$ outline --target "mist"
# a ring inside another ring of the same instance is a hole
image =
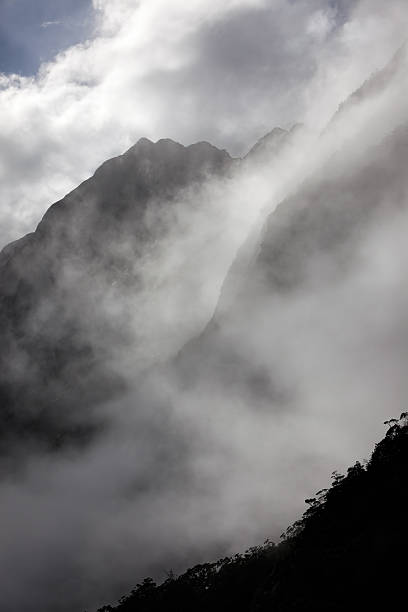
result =
[[[67,377],[80,391],[64,394],[65,413],[52,413],[56,423],[96,424],[96,433],[79,446],[68,444],[51,453],[30,434],[18,447],[17,458],[0,484],[2,516],[0,608],[6,612],[95,610],[101,604],[112,602],[148,574],[163,580],[170,569],[178,572],[197,562],[232,553],[279,536],[302,512],[304,499],[329,484],[331,473],[367,457],[383,430],[383,421],[406,410],[407,382],[407,241],[408,64],[406,47],[401,47],[403,3],[392,3],[392,15],[372,56],[365,62],[358,56],[367,41],[349,42],[364,22],[373,41],[382,21],[382,8],[362,1],[322,58],[312,80],[302,81],[304,106],[278,142],[272,132],[264,148],[239,158],[225,153],[225,169],[219,173],[211,171],[165,196],[151,196],[137,221],[141,233],[136,241],[132,229],[118,238],[108,223],[96,259],[70,255],[58,260],[57,288],[38,301],[24,333],[58,343],[73,319],[78,346],[91,346],[97,358],[97,378],[82,369],[83,361],[73,359]],[[76,207],[46,242],[50,259],[60,249],[61,235],[71,246],[99,213],[97,203],[87,202],[87,208]],[[10,354],[10,369],[17,380],[28,380],[42,393],[43,382],[29,350]],[[40,229],[45,236],[59,210],[45,216]],[[315,35],[324,36],[330,20],[313,22]],[[317,97],[322,82],[338,83],[326,96]],[[110,28],[121,18],[126,2],[110,15]],[[141,142],[135,154],[142,156],[141,148],[174,146]],[[104,170],[112,177],[119,160]],[[257,108],[248,111],[254,127]],[[301,118],[307,125],[289,128]],[[362,85],[354,97],[343,96]],[[82,388],[92,390],[81,401]],[[82,192],[70,201],[79,203]]]

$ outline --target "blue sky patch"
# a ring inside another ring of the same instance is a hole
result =
[[[0,0],[0,72],[27,75],[35,74],[42,62],[50,60],[60,51],[87,38],[92,31],[93,13],[91,0]]]

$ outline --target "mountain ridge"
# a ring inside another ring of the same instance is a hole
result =
[[[233,161],[229,154],[207,143],[199,143],[186,147],[169,139],[163,139],[155,143],[142,139],[124,154],[104,162],[93,175],[47,210],[35,231],[4,247],[0,254],[1,287],[0,291],[1,351],[0,395],[2,406],[3,431],[9,435],[15,425],[19,431],[19,419],[30,437],[36,432],[34,402],[43,407],[38,409],[39,418],[44,420],[44,434],[51,426],[51,439],[59,436],[58,413],[66,414],[65,403],[71,404],[69,387],[81,389],[72,396],[93,404],[121,384],[119,379],[103,372],[104,383],[94,399],[91,387],[99,384],[71,371],[69,363],[76,359],[82,372],[94,369],[96,354],[91,342],[81,340],[81,313],[66,307],[66,297],[77,294],[79,285],[86,282],[92,306],[92,292],[101,293],[97,282],[99,274],[103,283],[119,282],[124,291],[136,290],[140,279],[128,271],[129,258],[139,258],[152,241],[158,240],[166,229],[158,224],[153,226],[144,220],[151,201],[159,196],[162,207],[168,208],[181,189],[205,182],[209,176],[224,175],[229,172]],[[48,392],[42,381],[48,379],[52,387],[54,377],[64,376],[55,389]],[[112,322],[110,333],[113,341],[123,342]],[[53,407],[54,397],[62,397],[62,406]],[[74,424],[74,437],[77,429],[74,412],[71,408]],[[63,371],[68,365],[70,369],[65,376]],[[121,244],[128,245],[123,253]]]

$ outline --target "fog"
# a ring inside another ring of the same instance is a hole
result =
[[[162,580],[170,569],[181,571],[190,564],[239,551],[270,538],[275,540],[303,510],[303,500],[330,483],[330,473],[367,458],[383,431],[383,421],[406,410],[407,382],[407,228],[408,75],[406,47],[391,59],[399,47],[404,5],[393,2],[392,17],[374,53],[378,69],[391,61],[336,113],[337,105],[355,78],[344,67],[349,61],[334,43],[318,70],[324,82],[344,81],[319,100],[317,80],[304,85],[304,117],[310,122],[288,133],[280,144],[242,159],[231,159],[225,172],[177,190],[175,197],[149,200],[142,222],[149,239],[137,244],[131,234],[105,240],[95,261],[69,257],[58,261],[57,291],[36,306],[25,333],[58,339],[68,315],[78,322],[78,339],[91,345],[103,364],[103,371],[121,378],[120,390],[89,405],[73,394],[75,405],[56,420],[103,421],[103,428],[82,447],[69,445],[51,453],[33,440],[19,454],[19,465],[2,478],[0,489],[2,519],[0,608],[6,612],[91,610],[115,600],[147,574]],[[372,43],[383,18],[381,4],[360,2],[342,35],[352,39],[364,19]],[[74,245],[83,223],[82,209],[61,226]],[[117,272],[104,264],[119,253],[122,263]],[[19,363],[19,377],[29,376],[29,356]],[[48,243],[51,256],[59,246],[60,233]],[[359,84],[371,77],[372,57]],[[73,363],[71,385],[81,380]],[[111,13],[111,28],[122,13]],[[324,24],[316,22],[314,32],[324,32]],[[358,55],[361,45],[350,45]]]

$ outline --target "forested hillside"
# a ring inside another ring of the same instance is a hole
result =
[[[277,545],[268,541],[241,554],[196,566],[176,578],[170,571],[167,580],[158,586],[150,577],[139,584],[115,606],[104,606],[97,612],[157,612],[161,611],[194,612],[285,612],[300,611],[338,612],[346,610],[397,610],[405,597],[406,555],[407,536],[406,521],[408,506],[408,413],[402,413],[400,420],[392,419],[386,423],[388,430],[383,440],[377,444],[369,461],[364,465],[358,462],[347,470],[346,474],[333,473],[331,486],[316,493],[315,497],[305,500],[309,507],[301,519],[293,524],[282,536],[282,541]]]

